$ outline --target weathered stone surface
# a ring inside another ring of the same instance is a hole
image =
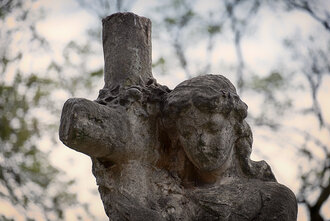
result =
[[[89,101],[85,99],[69,99],[64,105],[61,118],[60,135],[62,142],[71,148],[90,156],[93,163],[93,172],[97,182],[106,213],[110,220],[238,220],[280,220],[287,221],[296,219],[297,207],[295,196],[289,189],[277,182],[268,164],[263,161],[255,162],[250,159],[252,148],[252,132],[245,119],[247,115],[247,106],[239,97],[234,86],[222,75],[204,75],[182,82],[172,92],[165,86],[160,85],[152,78],[150,66],[151,58],[146,55],[151,51],[150,34],[150,21],[130,13],[123,13],[110,16],[104,20],[104,48],[106,64],[105,69],[105,85],[96,101]],[[137,54],[132,53],[132,46],[139,48]]]
[[[105,64],[105,73],[104,77],[105,81],[105,88],[116,87],[118,84],[127,86],[130,85],[137,85],[145,83],[148,79],[152,77],[151,70],[151,21],[146,18],[138,16],[132,13],[117,13],[109,16],[103,19],[103,44]]]
[[[129,145],[127,142],[129,137],[132,137],[128,121],[126,112],[119,109],[111,108],[107,107],[86,99],[79,99],[69,99],[64,105],[60,128],[60,139],[68,146],[83,153],[93,157],[113,158],[118,159],[128,151]]]

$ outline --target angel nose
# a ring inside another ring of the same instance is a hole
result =
[[[199,136],[199,145],[202,146],[206,146],[207,144],[207,138],[204,133],[200,133]]]

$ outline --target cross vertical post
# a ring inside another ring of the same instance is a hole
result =
[[[103,19],[103,31],[102,35],[103,41],[103,48],[105,64],[104,69],[104,76],[105,84],[104,88],[111,88],[119,86],[140,85],[145,83],[147,79],[152,77],[151,65],[152,63],[151,58],[152,54],[151,39],[151,21],[147,18],[138,16],[132,13],[117,13],[109,16]]]

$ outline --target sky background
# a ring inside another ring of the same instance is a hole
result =
[[[251,21],[258,24],[258,28],[250,30],[249,36],[243,40],[242,47],[243,55],[246,63],[259,73],[269,73],[270,68],[282,65],[277,62],[285,57],[289,60],[290,55],[284,51],[284,46],[282,42],[284,37],[299,34],[303,35],[313,32],[319,24],[314,20],[304,13],[299,11],[274,13],[272,9],[266,8],[261,11],[257,21]],[[101,21],[87,10],[83,8],[74,0],[41,0],[31,5],[32,10],[36,10],[41,7],[45,7],[46,18],[38,23],[37,30],[50,42],[51,56],[43,56],[42,54],[26,56],[22,64],[24,70],[29,72],[45,70],[51,59],[62,60],[62,52],[69,40],[82,41],[86,40],[86,30],[90,27],[101,26]],[[298,143],[303,141],[302,137],[292,137],[293,126],[299,128],[308,128],[308,130],[319,134],[319,138],[326,144],[330,144],[330,139],[324,131],[319,131],[319,126],[313,117],[306,117],[302,118],[296,117],[294,112],[284,118],[288,127],[285,131],[275,132],[268,129],[257,129],[252,127],[254,138],[254,151],[252,155],[252,160],[263,160],[265,155],[268,162],[271,166],[279,182],[287,186],[296,193],[298,186],[296,152],[290,149],[279,148],[279,144],[292,140]],[[53,151],[50,159],[57,167],[61,168],[71,177],[77,179],[77,184],[73,188],[78,194],[80,201],[91,202],[91,209],[96,216],[98,220],[107,220],[102,204],[97,192],[95,180],[91,172],[91,161],[88,157],[59,144]],[[232,68],[228,64],[236,63],[236,56],[231,36],[222,36],[217,45],[211,57],[213,65],[213,73],[222,74],[228,78],[234,83],[235,79]],[[186,79],[185,73],[174,66],[164,75],[157,73],[153,73],[158,82],[173,88],[179,83]],[[330,104],[329,100],[330,90],[330,77],[326,76],[323,81],[319,97],[326,120],[330,123]],[[157,1],[140,0],[135,2],[131,11],[141,16],[155,15],[151,11]],[[249,112],[257,113],[263,101],[257,95],[247,92],[241,98],[249,107]],[[153,60],[157,60],[162,52],[166,51],[166,44],[153,37]],[[203,50],[203,42],[197,44],[189,53],[190,59],[208,57]],[[306,93],[297,90],[295,104],[302,107],[312,102]],[[97,98],[99,89],[103,88],[103,81],[96,82],[95,90],[91,94],[83,93],[77,95],[83,97],[93,100]],[[69,95],[60,91],[53,95],[58,101],[58,105],[63,105]],[[0,212],[17,215],[17,220],[24,219],[8,206],[0,207]],[[212,6],[215,1],[199,1],[199,10],[203,11]],[[98,66],[103,65],[103,57],[101,53],[98,58],[89,62],[91,66]],[[298,220],[306,220],[306,211],[299,205]],[[322,211],[326,218],[330,218],[330,205],[329,200]],[[46,137],[40,141],[41,145],[48,148],[54,144]],[[54,117],[40,111],[40,115],[45,119],[60,120]],[[6,75],[6,81],[12,81],[14,73]],[[269,142],[270,135],[277,139],[277,143]],[[157,27],[153,27],[153,36],[158,36]],[[24,39],[24,32],[15,37]],[[8,20],[8,26],[13,25],[15,21]],[[330,1],[325,1],[325,6],[330,7]],[[101,43],[96,50],[101,51]]]

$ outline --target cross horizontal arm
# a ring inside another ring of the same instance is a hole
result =
[[[60,140],[66,145],[75,150],[93,157],[98,157],[114,159],[118,159],[125,154],[126,145],[129,140],[130,129],[129,123],[126,117],[126,113],[97,103],[83,98],[75,98],[67,100],[64,106],[62,112],[60,126]]]

